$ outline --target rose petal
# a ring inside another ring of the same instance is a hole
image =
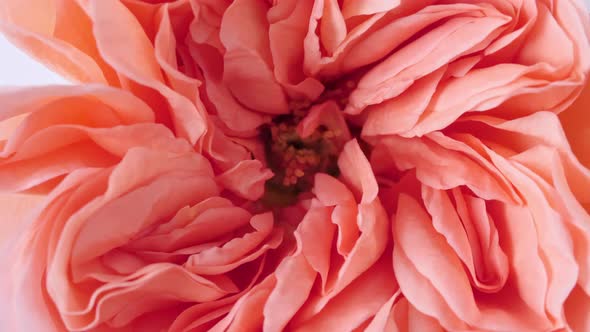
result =
[[[260,198],[264,193],[264,188],[265,182],[274,176],[271,170],[265,168],[259,160],[244,160],[239,163],[233,168],[218,176],[218,180],[222,185],[225,188],[233,192],[246,199],[254,201]]]
[[[206,126],[205,115],[199,110],[186,98],[174,92],[164,84],[160,68],[154,55],[154,48],[135,18],[120,2],[109,0],[104,1],[91,1],[89,12],[94,24],[94,30],[98,48],[105,60],[120,72],[135,81],[160,93],[165,97],[170,107],[176,130],[194,144],[204,132]],[[141,57],[128,57],[129,54],[142,54]]]
[[[224,81],[235,97],[243,104],[252,109],[271,114],[279,114],[288,112],[286,98],[280,86],[274,79],[272,72],[272,63],[268,41],[268,26],[266,22],[265,13],[268,8],[261,2],[249,0],[238,0],[233,3],[224,14],[220,31],[220,37],[226,49],[224,57]],[[258,98],[262,94],[266,98]]]

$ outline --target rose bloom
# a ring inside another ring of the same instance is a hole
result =
[[[5,0],[0,6],[0,30],[17,45],[68,78],[91,85],[14,90],[0,93],[2,128],[0,163],[0,190],[39,196],[4,196],[0,202],[15,204],[2,215],[8,222],[3,262],[7,269],[0,288],[4,299],[0,327],[9,331],[463,331],[590,331],[590,177],[588,153],[587,92],[571,107],[584,88],[590,64],[588,13],[578,1],[387,1],[283,0],[191,1],[87,0],[37,1]]]

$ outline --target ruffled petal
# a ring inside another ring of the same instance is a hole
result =
[[[280,85],[275,81],[272,69],[272,62],[268,37],[268,26],[266,22],[265,14],[268,9],[262,2],[249,0],[238,0],[233,3],[224,14],[220,30],[220,37],[226,49],[224,56],[224,72],[223,77],[225,85],[230,89],[235,97],[243,104],[252,109],[271,114],[278,114],[287,113],[288,109],[286,98]],[[266,98],[259,98],[262,94]]]
[[[179,136],[184,136],[194,144],[204,133],[206,129],[205,114],[185,97],[175,92],[164,84],[164,80],[154,53],[153,45],[133,15],[120,2],[108,0],[109,1],[90,1],[89,6],[89,14],[93,22],[95,35],[98,49],[107,62],[111,64],[119,72],[135,82],[155,90],[165,98],[169,106],[175,128]],[[142,54],[142,57],[129,57],[128,54]]]

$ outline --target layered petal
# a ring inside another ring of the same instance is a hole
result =
[[[97,85],[80,86],[53,86],[30,88],[4,89],[0,94],[0,98],[3,102],[3,109],[0,113],[0,119],[7,123],[16,122],[5,134],[6,139],[1,141],[0,164],[1,186],[3,190],[15,191],[34,190],[46,192],[50,189],[66,175],[78,169],[93,167],[106,167],[116,164],[130,148],[141,146],[181,152],[190,150],[190,145],[183,141],[175,139],[170,131],[163,126],[154,123],[154,115],[151,109],[139,99],[124,91]]]
[[[573,156],[555,114],[538,113],[521,119],[508,121],[490,117],[472,116],[458,122],[443,132],[435,132],[421,138],[386,137],[379,139],[372,160],[380,181],[387,185],[382,194],[393,202],[384,205],[394,214],[394,269],[402,293],[415,308],[438,321],[445,329],[454,330],[473,328],[494,331],[514,330],[531,331],[561,328],[569,324],[563,309],[575,292],[586,294],[588,264],[586,250],[589,237],[587,201],[588,191],[578,186],[588,182],[590,174]],[[572,318],[578,324],[585,324],[577,318]],[[390,183],[386,179],[398,179]]]
[[[397,286],[393,278],[389,256],[384,252],[388,244],[387,232],[389,221],[378,198],[373,195],[376,185],[371,175],[370,167],[355,140],[348,142],[339,160],[339,167],[344,170],[342,181],[350,184],[349,190],[343,182],[324,174],[316,175],[314,190],[316,198],[312,200],[310,208],[294,233],[297,240],[297,248],[294,254],[279,265],[275,274],[276,285],[270,294],[264,308],[264,328],[268,330],[281,330],[287,327],[294,330],[321,329],[337,330],[360,326],[377,312],[378,308],[392,295]],[[356,200],[353,191],[361,193],[364,199]],[[356,305],[363,300],[365,305]]]
[[[23,287],[29,287],[32,280],[37,280],[37,287],[31,288],[22,297],[9,299],[16,302],[46,301],[46,306],[34,308],[58,323],[58,329],[77,330],[119,328],[131,331],[141,326],[144,314],[161,315],[161,323],[170,325],[186,304],[216,301],[239,292],[246,282],[255,282],[267,252],[278,247],[282,240],[282,230],[274,227],[272,214],[254,215],[221,196],[209,162],[199,154],[132,148],[115,167],[85,169],[71,173],[49,196],[43,209],[32,219],[33,223],[14,253],[19,257],[18,264],[10,264],[11,282],[5,287],[14,287],[15,294],[23,294]],[[34,326],[19,319],[25,312],[15,311],[17,330]],[[156,331],[166,325],[154,325],[147,330]],[[131,308],[128,303],[139,303]]]

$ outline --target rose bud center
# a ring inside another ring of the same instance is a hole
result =
[[[342,131],[337,128],[330,128],[324,125],[320,125],[310,134],[302,137],[298,128],[312,106],[332,101],[336,103],[340,109],[344,109],[347,103],[348,95],[355,85],[354,81],[346,81],[341,84],[335,84],[327,89],[315,101],[303,100],[291,100],[290,105],[290,114],[275,117],[271,123],[263,128],[261,132],[261,138],[264,143],[267,163],[269,168],[274,172],[275,176],[266,182],[265,195],[262,200],[268,206],[287,206],[295,203],[300,194],[310,191],[313,186],[313,180],[316,173],[326,173],[337,177],[339,173],[337,161],[343,146]]]

